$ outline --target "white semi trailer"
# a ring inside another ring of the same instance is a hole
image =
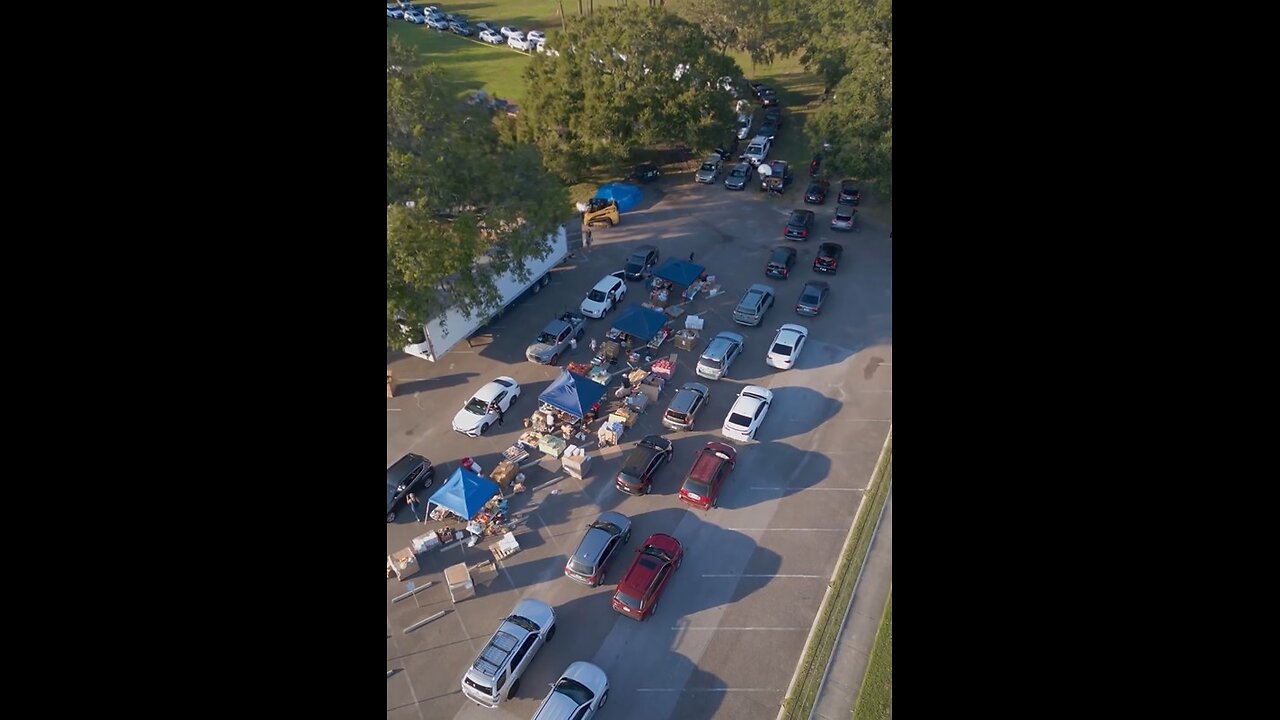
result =
[[[494,315],[473,313],[469,319],[456,308],[448,307],[423,325],[421,341],[405,346],[404,352],[433,362],[437,361],[451,349],[493,319]],[[551,238],[551,251],[542,259],[530,259],[525,262],[530,274],[527,281],[521,282],[510,271],[496,278],[496,285],[503,310],[527,292],[537,293],[550,282],[549,271],[563,261],[568,255],[566,230],[563,224]]]

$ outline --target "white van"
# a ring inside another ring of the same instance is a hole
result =
[[[754,165],[760,165],[765,159],[771,147],[771,142],[767,136],[760,135],[752,140],[744,154],[743,157]]]

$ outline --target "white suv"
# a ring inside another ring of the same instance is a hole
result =
[[[539,649],[553,638],[556,628],[554,611],[548,604],[532,599],[526,599],[519,602],[510,615],[506,618],[462,678],[461,689],[467,698],[486,708],[496,708],[503,699],[509,699],[518,689],[520,678]]]
[[[743,158],[758,166],[765,160],[771,147],[771,142],[767,136],[761,135],[752,140],[744,154]]]
[[[627,287],[623,279],[625,271],[617,271],[600,280],[587,295],[581,303],[580,312],[588,317],[598,319],[602,318],[619,303],[626,295]]]

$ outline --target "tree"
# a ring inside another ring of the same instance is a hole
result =
[[[827,141],[832,145],[823,162],[834,171],[878,182],[880,191],[891,197],[892,189],[892,0],[854,0],[842,3],[832,3],[821,0],[795,0],[785,8],[799,31],[790,35],[803,40],[787,50],[801,50],[801,61],[810,70],[824,77],[830,95],[806,123],[806,132],[816,146]]]
[[[500,305],[494,277],[511,269],[527,279],[526,258],[544,258],[550,247],[547,237],[562,221],[570,204],[564,186],[546,172],[536,148],[502,141],[494,122],[510,122],[506,117],[492,118],[485,110],[464,106],[448,94],[438,67],[401,70],[388,72],[387,107],[387,322],[389,347],[401,347],[414,337],[403,332],[400,324],[416,329],[450,303],[466,315],[495,312]],[[394,52],[389,46],[389,63]]]
[[[538,144],[551,169],[568,181],[576,180],[590,164],[627,159],[632,147],[682,143],[700,151],[712,149],[729,135],[734,122],[731,95],[718,86],[720,76],[741,76],[735,61],[716,52],[711,39],[697,26],[660,9],[631,5],[621,8],[609,8],[591,16],[568,19],[567,30],[547,40],[560,55],[536,55],[526,70],[527,99],[520,115],[520,139]]]

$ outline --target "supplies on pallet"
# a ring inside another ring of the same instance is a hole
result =
[[[581,480],[586,479],[593,460],[592,456],[584,453],[583,454],[570,456],[566,454],[561,460],[563,469],[570,475]]]
[[[674,374],[677,358],[676,354],[672,354],[668,358],[660,359],[652,363],[651,368],[652,372],[665,378],[670,379]]]
[[[548,434],[543,436],[540,440],[539,445],[540,451],[549,456],[558,458],[568,444],[563,438]]]
[[[598,440],[601,446],[612,446],[618,444],[625,430],[625,425],[615,422],[606,422],[598,432]]]

